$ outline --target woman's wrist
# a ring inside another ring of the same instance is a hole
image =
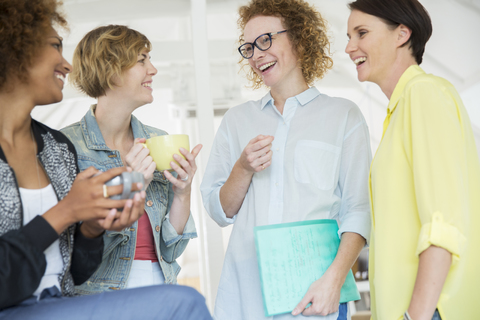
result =
[[[77,222],[72,219],[73,214],[70,211],[68,207],[64,205],[64,202],[60,201],[58,204],[43,214],[42,216],[52,227],[59,235],[69,226]]]
[[[176,200],[183,203],[187,202],[190,202],[191,194],[191,190],[184,190],[184,192],[180,193],[174,193],[174,199],[178,199]]]
[[[409,310],[406,310],[403,317],[403,320],[412,320],[412,319],[409,314],[408,311]]]
[[[233,173],[233,170],[237,170],[241,175],[249,178],[250,180],[252,176],[253,178],[254,172],[247,169],[242,163],[241,158],[239,158],[235,164],[232,171]]]
[[[92,227],[90,224],[86,223],[82,223],[80,226],[80,230],[84,237],[89,238],[96,238],[103,234],[105,230],[104,229],[96,228]]]
[[[324,275],[325,276],[331,279],[332,284],[334,284],[337,289],[341,289],[345,281],[348,271],[344,274],[332,265],[327,270]]]

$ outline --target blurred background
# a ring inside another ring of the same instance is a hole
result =
[[[153,81],[154,102],[133,112],[143,123],[162,129],[170,133],[186,133],[190,135],[190,145],[201,143],[205,146],[197,161],[199,169],[195,178],[192,213],[196,221],[199,238],[192,240],[179,260],[182,270],[179,275],[179,283],[193,286],[205,295],[209,308],[213,306],[231,227],[221,229],[209,218],[202,205],[199,188],[214,136],[225,112],[230,108],[248,100],[261,98],[267,91],[263,89],[253,91],[246,87],[247,83],[239,67],[237,16],[238,7],[249,2],[243,0],[63,0],[71,31],[64,35],[64,56],[71,62],[75,46],[86,33],[96,27],[109,24],[124,24],[145,34],[153,44],[152,61],[158,72]],[[462,97],[470,116],[478,145],[480,151],[480,45],[478,33],[480,29],[480,0],[419,0],[430,13],[434,28],[433,36],[428,43],[422,67],[426,72],[444,77],[454,84]],[[352,100],[359,106],[369,126],[373,154],[381,139],[383,121],[386,115],[387,99],[375,84],[358,82],[355,67],[344,50],[347,43],[346,26],[349,13],[347,6],[348,0],[309,0],[328,21],[334,62],[333,70],[314,85],[323,93]],[[33,112],[33,117],[54,128],[58,129],[80,120],[94,101],[67,85],[64,91],[64,98],[61,103],[37,107]],[[364,259],[354,270],[359,281],[360,290],[368,293],[365,253],[361,253]],[[369,308],[367,293],[358,308],[362,309]]]

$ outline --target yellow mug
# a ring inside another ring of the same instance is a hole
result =
[[[153,160],[156,164],[156,168],[159,172],[166,170],[173,171],[170,164],[172,161],[176,163],[180,166],[177,161],[174,161],[173,154],[177,154],[181,156],[185,159],[185,157],[180,153],[179,149],[183,148],[190,151],[189,140],[189,136],[185,134],[176,134],[172,135],[164,135],[153,137],[147,140],[143,145],[150,150],[150,156],[152,156]]]

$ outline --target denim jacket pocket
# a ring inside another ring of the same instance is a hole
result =
[[[319,141],[309,140],[300,140],[296,143],[294,158],[294,178],[300,183],[312,184],[321,190],[329,190],[335,187],[335,181],[336,173],[340,156],[340,147],[339,147]]]
[[[169,191],[170,183],[166,177],[161,173],[156,170],[154,172],[154,177],[148,188],[151,189],[152,194],[159,198],[160,201],[163,206],[166,207],[168,206],[168,195]],[[147,197],[149,196],[148,194]]]
[[[163,184],[168,184],[169,182],[168,180],[163,173],[164,172],[159,172],[159,171],[155,169],[153,179],[153,181],[159,182]]]
[[[114,168],[118,166],[111,160],[107,158],[103,161],[100,159],[95,159],[82,155],[78,155],[78,164],[80,171],[83,171],[87,169],[92,166],[99,170],[105,171]]]
[[[113,231],[106,231],[104,235],[104,248],[103,257],[105,257],[109,255],[114,249],[124,241],[124,234],[123,232]]]

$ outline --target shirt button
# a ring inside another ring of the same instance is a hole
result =
[[[148,207],[151,207],[153,205],[153,201],[152,200],[148,200],[146,204],[147,204]]]
[[[160,231],[160,227],[157,225],[155,229],[157,233],[158,232]]]
[[[275,183],[275,186],[278,186],[278,183]]]
[[[281,149],[277,148],[276,151],[279,151]]]
[[[135,228],[130,228],[130,231],[133,231],[131,232],[135,231]]]

